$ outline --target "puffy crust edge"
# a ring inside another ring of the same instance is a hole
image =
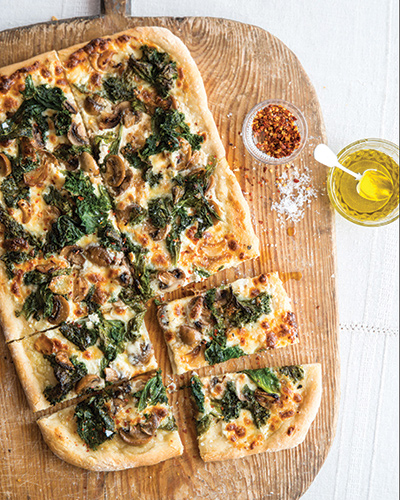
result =
[[[205,462],[214,461],[220,461],[244,457],[264,452],[275,452],[293,448],[299,445],[304,441],[311,426],[317,415],[320,406],[322,395],[322,368],[320,364],[312,364],[310,365],[302,365],[305,370],[306,380],[302,382],[305,388],[302,393],[303,397],[299,412],[292,418],[285,421],[278,430],[267,439],[262,447],[251,450],[242,450],[231,447],[227,450],[212,450],[208,451],[203,449],[201,457]],[[291,436],[287,435],[288,428],[295,426],[296,432]]]
[[[99,450],[95,451],[89,450],[74,430],[74,423],[73,414],[76,407],[70,407],[47,417],[43,417],[37,422],[42,433],[44,440],[57,457],[75,466],[94,471],[114,471],[156,464],[165,460],[183,455],[183,448],[178,431],[170,432],[169,440],[158,443],[148,451],[140,455],[135,455],[132,446],[132,454],[122,453],[110,442],[107,450]],[[65,425],[62,420],[66,421]]]

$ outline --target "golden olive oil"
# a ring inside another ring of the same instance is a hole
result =
[[[372,201],[365,198],[358,194],[357,187],[358,181],[350,175],[336,168],[333,173],[333,181],[332,185],[337,201],[343,210],[351,216],[361,221],[377,221],[386,217],[399,205],[399,166],[391,157],[386,154],[376,150],[370,149],[366,150],[361,150],[351,154],[341,161],[343,165],[354,172],[363,174],[367,169],[374,169],[390,178],[393,184],[392,195],[382,200]]]

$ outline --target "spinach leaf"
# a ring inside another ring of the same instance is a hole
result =
[[[0,222],[4,227],[4,239],[7,240],[22,239],[24,240],[34,247],[40,247],[38,240],[19,223],[14,219],[10,216],[4,208],[0,206]]]
[[[17,312],[16,315],[18,318],[21,315],[25,317],[28,320],[33,316],[36,321],[39,321],[41,317],[46,318],[50,317],[52,315],[54,304],[54,295],[48,287],[47,282],[38,286],[25,300],[21,311]]]
[[[204,413],[205,411],[205,397],[203,391],[203,385],[199,377],[195,375],[191,377],[190,382],[191,389],[193,398],[196,404],[197,408],[200,413]]]
[[[225,421],[229,421],[238,418],[243,407],[243,403],[239,399],[236,393],[236,389],[234,384],[232,381],[228,381],[224,395],[220,403],[221,412]]]
[[[96,325],[97,332],[100,340],[99,347],[104,354],[106,361],[107,359],[108,364],[115,360],[119,353],[123,352],[125,343],[126,327],[123,321],[117,320],[105,320],[99,312],[97,313],[100,317],[100,322]]]
[[[99,239],[101,243],[104,247],[109,248],[115,251],[121,251],[123,248],[123,242],[120,234],[117,229],[115,229],[113,225],[108,221],[104,227],[100,227],[97,234]]]
[[[105,190],[100,190],[99,197],[95,194],[93,186],[88,177],[81,171],[75,172],[68,172],[66,180],[64,185],[64,189],[75,195],[76,213],[79,218],[85,234],[93,234],[99,227],[103,226],[107,223],[109,211],[112,207],[110,200]]]
[[[77,322],[64,323],[60,326],[60,330],[64,337],[77,346],[81,351],[85,351],[90,347],[96,344],[98,337],[98,333],[96,328],[88,328],[87,322],[83,321],[75,321]]]
[[[92,154],[91,146],[85,145],[78,146],[66,144],[62,144],[55,149],[53,153],[56,158],[68,164],[73,164],[79,166],[79,157],[82,153],[86,152]]]
[[[95,450],[103,443],[114,436],[115,432],[115,425],[113,419],[109,414],[106,405],[106,400],[101,394],[87,399],[78,404],[75,410],[74,416],[77,422],[77,430],[78,434],[81,438],[91,449]]]
[[[257,428],[264,426],[267,422],[271,415],[270,411],[262,406],[257,400],[254,395],[254,392],[250,390],[246,384],[243,389],[243,393],[247,400],[245,406],[246,409],[249,410],[252,415],[253,420]]]
[[[55,116],[54,119],[55,131],[57,136],[60,136],[67,135],[72,123],[72,119],[71,112],[64,108],[65,109],[61,109]]]
[[[161,173],[154,173],[152,165],[149,159],[145,160],[141,158],[139,153],[133,149],[131,144],[127,144],[121,151],[124,157],[125,157],[132,167],[138,169],[142,171],[142,177],[143,181],[149,183],[150,187],[154,187],[158,185],[161,181],[163,177]]]
[[[99,304],[93,300],[93,296],[96,290],[96,289],[95,285],[92,285],[89,290],[83,302],[87,305],[88,314],[97,313],[99,313],[98,312],[100,308]]]
[[[10,280],[14,277],[15,265],[20,264],[27,261],[31,258],[27,253],[14,251],[8,251],[0,258],[4,263],[6,268],[7,276]]]
[[[62,215],[52,225],[51,229],[46,235],[45,254],[56,253],[66,246],[73,245],[85,235],[70,216],[66,215]]]
[[[2,183],[0,188],[3,195],[5,204],[9,207],[15,208],[20,200],[24,199],[29,200],[30,187],[26,186],[19,186],[12,175],[10,175],[4,179]]]
[[[53,369],[56,378],[58,382],[55,386],[47,386],[44,391],[44,394],[47,400],[53,405],[62,401],[74,387],[78,381],[82,379],[87,373],[87,369],[84,363],[78,362],[73,355],[70,359],[72,366],[70,367],[65,364],[61,365],[56,360],[56,354],[50,355],[43,355],[50,363]]]
[[[177,431],[178,429],[178,427],[176,423],[175,419],[173,415],[170,415],[161,426],[158,427],[159,430],[170,431],[168,432]]]
[[[177,66],[175,61],[173,61],[167,53],[157,51],[157,50],[146,45],[141,47],[142,53],[142,57],[138,60],[132,55],[128,62],[128,67],[132,69],[139,77],[154,86],[159,95],[163,98],[166,98],[169,94],[178,76]]]
[[[270,368],[262,368],[264,369],[252,370],[245,370],[243,371],[256,385],[269,394],[275,395],[279,396],[281,385],[277,376]]]
[[[242,357],[246,354],[239,346],[223,347],[218,341],[213,339],[206,344],[205,358],[209,365],[213,365],[225,362],[231,359]]]
[[[287,367],[282,367],[277,371],[282,374],[288,377],[295,383],[299,382],[304,379],[304,371],[303,367],[299,366],[285,366]]]
[[[231,310],[229,320],[230,325],[234,327],[241,328],[246,325],[257,322],[260,317],[265,314],[269,314],[271,311],[271,302],[272,296],[268,294],[263,293],[252,299],[240,299],[232,292]]]
[[[144,301],[146,301],[153,297],[154,293],[151,287],[151,279],[154,273],[146,264],[144,257],[148,250],[141,250],[135,254],[135,260],[132,264],[132,273],[134,282],[134,286],[137,293],[142,299]]]
[[[48,110],[56,111],[52,118],[56,127],[56,132],[60,133],[64,132],[70,113],[64,106],[66,98],[62,89],[55,87],[52,88],[47,85],[34,86],[31,75],[28,75],[25,81],[25,89],[21,92],[23,96],[23,102],[15,113],[9,118],[0,124],[0,141],[22,137],[32,137],[34,126],[44,139],[49,129],[48,121],[48,117],[43,114]]]
[[[196,427],[197,435],[200,436],[207,432],[211,426],[214,420],[214,416],[209,413],[196,422]]]
[[[145,408],[159,404],[168,404],[168,399],[165,388],[162,381],[161,374],[161,370],[158,370],[156,375],[151,379],[147,383],[143,390],[134,395],[139,398],[138,407],[139,412],[143,411]]]
[[[45,202],[49,205],[54,206],[64,215],[68,215],[69,217],[73,217],[73,206],[72,202],[71,197],[65,194],[58,190],[54,186],[50,185],[48,193],[43,194],[43,198]]]
[[[173,206],[172,202],[172,198],[168,197],[159,197],[151,200],[148,205],[148,216],[152,225],[156,228],[160,229],[164,228],[171,222]]]
[[[152,118],[152,135],[147,139],[143,148],[140,152],[140,157],[145,160],[154,155],[167,151],[173,152],[180,149],[180,138],[186,139],[194,150],[199,150],[204,140],[203,136],[192,134],[189,127],[185,121],[185,115],[176,110],[166,110],[162,108],[156,108],[155,112]]]
[[[202,268],[196,267],[194,267],[194,271],[199,277],[203,278],[207,278],[211,276],[211,274],[206,270]]]

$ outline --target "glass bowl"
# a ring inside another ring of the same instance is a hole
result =
[[[257,160],[263,163],[273,165],[279,165],[289,163],[299,156],[305,145],[308,137],[308,127],[304,116],[300,110],[295,106],[287,101],[276,99],[270,99],[262,102],[256,105],[247,115],[244,122],[242,132],[242,136],[244,144],[248,152]],[[300,145],[291,155],[280,158],[275,158],[266,154],[257,148],[252,127],[253,121],[258,111],[272,104],[273,105],[279,105],[287,109],[296,117],[296,122],[300,135],[301,140]]]
[[[365,227],[378,227],[386,225],[396,221],[399,217],[399,204],[389,213],[380,219],[376,220],[361,220],[354,215],[344,210],[338,199],[338,193],[336,186],[334,173],[335,169],[330,169],[328,174],[327,185],[327,189],[329,197],[333,205],[339,214],[349,221]],[[343,163],[348,156],[359,151],[372,149],[384,153],[390,157],[399,165],[399,147],[392,142],[380,139],[370,138],[354,142],[347,146],[339,152],[338,157],[339,162]]]

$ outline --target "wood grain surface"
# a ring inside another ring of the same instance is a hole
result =
[[[183,456],[155,466],[113,473],[93,473],[68,465],[54,456],[44,443],[18,381],[7,346],[0,341],[0,499],[103,500],[111,499],[154,500],[219,499],[252,500],[261,499],[292,500],[300,498],[318,473],[330,449],[336,428],[339,394],[338,328],[335,277],[336,269],[334,219],[325,191],[325,171],[316,165],[311,154],[315,144],[326,140],[323,119],[315,91],[299,61],[278,39],[259,28],[222,19],[200,18],[130,18],[125,16],[125,1],[106,0],[101,17],[54,22],[0,32],[0,66],[18,62],[52,49],[61,49],[80,42],[140,25],[155,25],[167,27],[185,42],[203,74],[211,108],[227,151],[227,156],[249,202],[256,230],[261,241],[262,254],[259,260],[246,263],[237,269],[220,273],[207,282],[209,286],[244,276],[254,276],[262,272],[277,271],[283,273],[302,272],[301,281],[289,280],[285,286],[293,300],[300,327],[301,341],[299,345],[261,355],[261,362],[271,366],[286,364],[321,362],[323,367],[324,389],[321,409],[304,443],[296,449],[272,454],[263,454],[229,462],[204,464],[199,457],[188,391],[184,389],[170,394],[185,449]],[[310,169],[313,187],[318,191],[318,197],[306,211],[304,219],[296,225],[295,236],[288,236],[287,229],[294,224],[280,224],[270,204],[280,196],[274,183],[285,167],[264,168],[245,152],[240,132],[245,115],[253,105],[266,98],[281,98],[293,102],[304,112],[309,126],[309,139],[305,149],[295,163],[299,170]],[[146,321],[165,380],[169,383],[173,378],[166,347],[156,322],[154,304],[147,315]],[[257,367],[253,356],[200,370],[200,375]],[[174,379],[178,386],[187,385],[188,375]],[[177,297],[191,292],[183,289],[172,296]]]

